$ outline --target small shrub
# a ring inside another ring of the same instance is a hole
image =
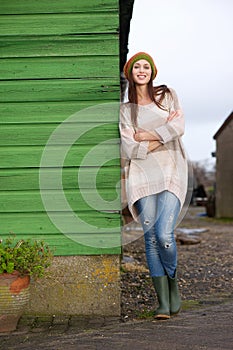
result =
[[[43,241],[36,240],[30,239],[25,240],[23,239],[17,241],[11,237],[0,241],[0,274],[5,273],[11,273],[15,271],[19,272],[21,276],[28,275],[36,279],[44,276],[45,270],[48,266],[49,267],[52,261],[53,255],[50,249],[47,244]]]

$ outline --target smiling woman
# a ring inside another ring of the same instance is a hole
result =
[[[132,74],[134,81],[138,84],[146,84],[149,82],[152,72],[151,66],[150,65],[146,60],[142,59],[138,61],[133,65]]]
[[[154,286],[158,296],[159,306],[155,313],[155,319],[168,319],[172,315],[178,313],[180,308],[180,299],[178,290],[176,269],[177,261],[176,243],[174,237],[174,228],[185,199],[187,190],[187,159],[181,143],[181,137],[184,132],[184,118],[175,91],[165,85],[153,87],[153,81],[157,74],[157,70],[153,58],[145,52],[139,52],[129,59],[124,68],[125,75],[129,82],[128,93],[129,102],[121,105],[121,111],[120,126],[122,150],[122,158],[126,160],[128,167],[128,182],[126,190],[126,195],[129,209],[135,221],[140,222],[143,227],[145,242],[147,261]]]

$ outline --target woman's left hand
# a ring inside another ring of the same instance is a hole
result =
[[[134,135],[134,137],[135,141],[139,142],[144,141],[153,141],[157,139],[158,139],[154,133],[146,131],[142,129],[139,129]]]

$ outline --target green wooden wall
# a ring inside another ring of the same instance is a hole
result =
[[[0,193],[0,237],[13,233],[18,237],[31,237],[46,240],[55,250],[55,255],[105,254],[118,254],[120,250],[120,212],[119,183],[120,176],[118,118],[118,108],[101,108],[102,104],[120,101],[119,72],[119,44],[118,31],[119,25],[118,0],[0,0]],[[72,139],[77,134],[75,142],[70,145],[66,134],[47,147],[50,161],[42,162],[46,144],[54,132],[76,112],[77,117],[73,124],[68,122],[69,131]],[[62,202],[60,185],[56,181],[61,174],[63,193],[69,205],[68,209]],[[48,209],[42,199],[42,194],[54,205]],[[61,171],[60,157],[68,149]],[[46,182],[41,191],[41,173]],[[93,156],[86,157],[95,149]]]

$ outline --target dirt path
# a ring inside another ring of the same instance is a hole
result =
[[[185,217],[178,227],[178,229],[182,228],[203,230],[203,232],[195,235],[201,243],[195,244],[181,244],[179,240],[177,243],[178,251],[178,270],[179,284],[183,302],[183,310],[188,309],[205,304],[216,304],[233,296],[233,226],[233,222],[213,219],[204,216],[205,208],[199,207],[190,207]],[[129,244],[124,246],[124,260],[122,260],[127,262],[122,264],[122,317],[125,321],[137,318],[149,317],[155,308],[156,304],[156,299],[147,268],[144,249],[144,240],[142,236],[141,238]],[[139,228],[134,225],[137,231],[127,232],[127,235],[140,235]]]

